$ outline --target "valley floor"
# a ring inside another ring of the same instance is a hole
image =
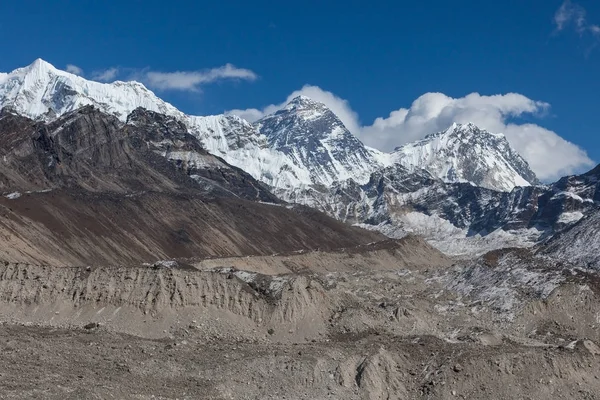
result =
[[[79,399],[423,399],[596,399],[600,390],[600,328],[598,317],[600,286],[594,275],[549,265],[547,260],[534,257],[527,250],[494,252],[469,263],[452,261],[417,237],[408,237],[334,251],[297,252],[270,256],[186,260],[128,267],[56,267],[6,263],[0,266],[0,398]]]
[[[0,327],[0,393],[3,398],[74,399],[335,399],[596,399],[600,390],[600,358],[591,354],[583,344],[577,344],[573,349],[527,346],[508,341],[489,346],[473,343],[449,343],[429,336],[395,337],[368,335],[361,337],[336,337],[323,342],[289,344],[242,341],[203,341],[191,334],[155,340],[114,333],[101,329],[55,329],[47,327],[5,325]]]

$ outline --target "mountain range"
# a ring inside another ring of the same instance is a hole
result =
[[[0,104],[3,125],[20,127],[15,141],[38,134],[36,153],[24,142],[16,147],[10,136],[5,136],[3,186],[6,195],[55,187],[56,176],[47,174],[47,169],[70,170],[65,176],[78,175],[77,182],[86,182],[87,189],[100,187],[112,191],[134,190],[136,180],[160,182],[162,178],[137,176],[131,181],[105,178],[111,169],[118,170],[121,156],[130,161],[136,158],[116,152],[111,146],[91,157],[100,157],[103,173],[98,172],[95,162],[72,169],[67,161],[102,138],[108,143],[106,129],[85,130],[91,125],[79,125],[75,132],[72,124],[87,115],[88,123],[110,124],[111,134],[139,149],[142,141],[152,155],[164,158],[208,192],[226,192],[245,201],[273,203],[290,202],[312,207],[342,221],[398,238],[410,232],[422,235],[433,245],[450,254],[472,254],[507,246],[530,246],[542,242],[571,227],[596,209],[598,201],[598,168],[583,175],[566,177],[551,185],[542,185],[526,162],[501,133],[491,133],[472,124],[454,124],[447,129],[386,153],[367,147],[347,129],[338,117],[323,104],[304,96],[297,97],[282,108],[252,124],[234,115],[200,116],[186,115],[137,82],[98,83],[60,70],[39,58],[29,66],[0,75]],[[26,177],[9,171],[29,168],[13,157],[29,152],[37,157]],[[35,174],[36,184],[31,185],[31,174]],[[56,138],[63,138],[57,149]]]

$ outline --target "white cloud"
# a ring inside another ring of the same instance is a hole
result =
[[[565,0],[556,12],[554,17],[554,21],[557,31],[561,31],[571,26],[581,35],[589,33],[598,38],[600,38],[600,25],[590,24],[587,20],[587,13],[585,9],[578,4],[574,3],[570,0]]]
[[[105,70],[95,71],[92,75],[92,79],[97,81],[104,82],[109,82],[115,80],[119,73],[119,69],[115,67],[113,67]]]
[[[389,150],[396,146],[422,138],[427,134],[440,131],[446,128],[454,122],[461,123],[473,122],[480,126],[493,132],[503,132],[507,118],[520,116],[524,114],[535,114],[543,112],[550,106],[546,103],[533,101],[522,95],[513,93],[503,95],[485,96],[475,93],[456,99],[441,93],[426,93],[414,101],[410,108],[402,108],[393,112],[387,117],[378,117],[371,126],[363,127],[361,134],[366,143],[376,144],[381,148]]]
[[[584,8],[577,4],[572,3],[570,0],[565,0],[555,14],[554,21],[558,31],[565,29],[565,27],[572,23],[574,23],[577,29],[580,30],[584,28],[586,19],[586,12]]]
[[[512,118],[528,115],[541,116],[550,108],[547,103],[532,100],[520,94],[512,93],[502,95],[484,96],[477,93],[473,93],[461,98],[452,98],[440,93],[427,93],[414,101],[410,108],[394,111],[386,118],[377,118],[371,126],[363,127],[359,135],[365,143],[384,150],[389,150],[395,146],[419,139],[429,133],[441,131],[454,122],[461,123],[472,122],[484,129],[497,133],[504,133],[513,148],[527,160],[531,167],[541,180],[551,180],[593,165],[593,161],[589,158],[584,150],[562,138],[554,132],[534,124],[520,124],[511,122]]]
[[[227,64],[220,67],[202,71],[188,71],[166,72],[145,71],[141,77],[150,87],[162,90],[170,90],[197,91],[202,84],[211,83],[219,80],[228,79],[248,80],[251,81],[255,80],[259,77],[253,71],[246,69],[238,68],[231,64]]]
[[[227,111],[227,114],[237,115],[251,122],[255,121],[282,108],[293,99],[301,95],[307,96],[315,101],[326,104],[340,119],[349,130],[356,134],[360,131],[360,126],[357,113],[352,110],[348,102],[332,93],[324,90],[317,86],[309,85],[305,85],[304,87],[291,93],[283,103],[269,105],[261,109],[249,109],[241,110],[239,109]]]
[[[113,67],[96,71],[91,75],[91,79],[102,82],[110,82],[115,80],[119,75],[123,75],[126,80],[135,80],[141,82],[154,89],[163,90],[198,91],[202,85],[226,79],[235,80],[247,80],[252,81],[258,79],[258,75],[248,69],[238,68],[231,64],[226,64],[220,67],[199,71],[186,71],[164,72],[154,71],[148,68],[144,69],[126,68]]]
[[[224,112],[230,115],[235,115],[240,117],[250,122],[254,122],[266,115],[266,111],[253,108],[248,109],[235,109]]]
[[[502,95],[484,96],[477,93],[473,93],[461,98],[453,98],[441,93],[427,93],[414,100],[410,107],[393,111],[386,117],[377,118],[371,125],[365,126],[360,124],[357,113],[352,110],[348,102],[331,93],[314,86],[306,86],[294,92],[281,104],[267,106],[262,109],[232,110],[227,113],[238,115],[251,121],[255,121],[281,108],[293,98],[299,95],[305,95],[325,104],[338,115],[347,128],[361,139],[366,145],[385,151],[389,151],[398,146],[422,138],[428,134],[444,130],[454,122],[461,123],[472,122],[481,127],[495,133],[504,133],[511,144],[529,163],[531,167],[541,180],[548,181],[593,165],[593,161],[589,158],[584,150],[562,138],[554,132],[534,124],[519,124],[512,122],[512,118],[523,116],[542,116],[549,109],[549,104],[532,100],[520,94],[510,93]]]
[[[71,64],[67,64],[66,67],[66,71],[73,74],[80,76],[82,76],[84,72],[83,69],[75,65]]]

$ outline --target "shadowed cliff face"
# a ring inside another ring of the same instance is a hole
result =
[[[183,125],[170,117],[139,109],[130,115],[126,124],[91,107],[85,107],[47,125],[4,112],[0,116],[0,190],[4,193],[0,200],[0,231],[4,239],[0,245],[0,259],[40,263],[77,264],[133,263],[167,258],[264,254],[302,249],[347,247],[380,239],[379,235],[350,227],[314,211],[297,206],[292,209],[283,204],[260,183],[244,172],[207,153]]]

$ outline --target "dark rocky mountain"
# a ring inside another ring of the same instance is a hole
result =
[[[581,268],[591,268],[596,270],[600,269],[600,253],[598,250],[600,247],[600,208],[597,207],[579,220],[579,221],[553,237],[545,243],[538,249],[537,254],[556,260],[561,260],[565,262]]]
[[[188,133],[184,125],[171,117],[141,109],[135,110],[129,117],[127,124],[122,124],[115,118],[102,113],[91,106],[86,106],[48,124],[34,122],[26,118],[6,112],[0,113],[0,129],[7,134],[0,139],[0,154],[5,162],[0,167],[0,189],[11,191],[39,191],[63,187],[67,188],[78,187],[88,191],[99,191],[126,192],[148,190],[180,190],[193,186],[202,187],[206,193],[234,195],[252,200],[279,202],[266,187],[241,170],[231,166],[202,149],[197,139]],[[173,173],[172,163],[183,173]],[[198,183],[191,183],[190,178]]]
[[[351,227],[305,207],[284,205],[251,176],[203,150],[196,138],[186,132],[185,127],[173,118],[140,109],[133,112],[125,123],[90,106],[70,113],[50,123],[37,122],[5,111],[0,115],[0,189],[4,193],[0,200],[0,232],[6,239],[0,249],[0,258],[10,261],[79,264],[130,263],[177,257],[265,254],[303,249],[346,247],[373,241],[382,236]]]
[[[564,177],[552,185],[556,190],[571,194],[574,201],[592,201],[596,202],[600,201],[600,164],[593,169],[586,173],[579,175],[575,175]]]
[[[509,192],[496,191],[466,183],[449,183],[433,176],[425,170],[415,169],[411,171],[397,164],[373,173],[369,182],[363,185],[348,181],[334,185],[325,192],[313,190],[309,193],[298,193],[302,198],[292,200],[304,202],[344,221],[380,230],[393,237],[400,237],[407,233],[416,233],[422,235],[444,251],[454,254],[480,253],[491,249],[509,246],[531,246],[574,224],[587,213],[595,209],[597,203],[595,199],[598,190],[597,169],[582,175],[563,178],[557,183],[547,186],[518,187]]]

